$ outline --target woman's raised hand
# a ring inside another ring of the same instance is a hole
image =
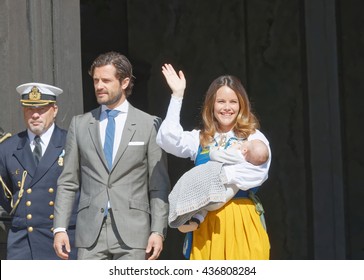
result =
[[[164,64],[162,67],[162,72],[164,75],[168,84],[172,91],[172,95],[178,97],[183,97],[185,88],[186,88],[186,82],[185,77],[181,69],[178,73],[178,75],[171,64]]]

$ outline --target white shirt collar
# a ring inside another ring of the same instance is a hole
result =
[[[43,143],[47,146],[50,141],[52,135],[55,127],[55,126],[54,122],[49,129],[47,131],[40,135],[41,141]],[[36,135],[31,131],[28,129],[27,129],[29,140],[31,143],[33,142]]]
[[[117,110],[123,113],[127,113],[128,112],[129,104],[129,103],[126,99],[124,102],[117,107],[112,110]],[[106,105],[102,105],[101,108],[101,113],[103,114],[106,110],[110,110]]]
[[[234,137],[235,135],[233,131],[233,130],[228,131],[230,132],[222,133],[217,132],[216,131],[215,136],[214,138],[216,139],[220,139],[221,135],[224,135],[228,138]]]

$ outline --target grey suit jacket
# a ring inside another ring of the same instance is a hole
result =
[[[80,198],[76,228],[76,246],[87,248],[93,245],[96,240],[100,230],[104,215],[103,211],[109,199],[117,228],[125,244],[132,248],[145,248],[150,234],[155,231],[166,235],[168,212],[168,196],[170,189],[170,183],[168,175],[166,155],[156,143],[156,136],[161,120],[156,117],[147,114],[130,105],[120,145],[113,163],[112,171],[108,170],[100,138],[99,125],[101,107],[85,114],[73,117],[68,131],[63,171],[58,180],[58,187],[55,205],[54,228],[61,227],[67,228],[71,214],[72,207],[76,192],[80,189]]]

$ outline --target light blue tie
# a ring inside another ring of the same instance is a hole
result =
[[[104,151],[105,156],[108,163],[109,170],[111,170],[112,166],[113,156],[113,150],[115,131],[115,120],[114,118],[118,115],[119,111],[117,110],[106,110],[106,111],[108,118],[108,122],[107,124],[105,136]]]

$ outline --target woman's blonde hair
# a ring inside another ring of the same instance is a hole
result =
[[[225,75],[219,77],[212,82],[206,93],[202,109],[202,124],[200,136],[200,144],[204,147],[208,146],[213,141],[215,133],[220,130],[218,122],[214,116],[214,107],[217,90],[223,86],[227,86],[235,92],[238,98],[239,106],[239,110],[233,130],[236,136],[240,138],[247,138],[251,134],[255,132],[255,129],[259,128],[259,122],[258,120],[251,110],[251,106],[246,92],[242,84],[238,78],[230,75]]]

